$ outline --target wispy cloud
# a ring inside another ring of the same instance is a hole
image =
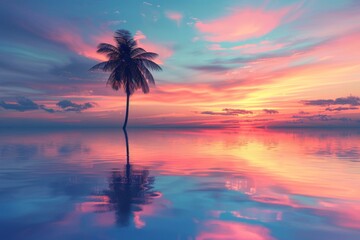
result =
[[[360,108],[356,107],[344,107],[330,108],[331,107],[327,108],[326,107],[325,111],[341,111],[352,110],[356,110]]]
[[[152,6],[154,4],[144,1],[143,4],[145,5]]]
[[[360,106],[360,98],[355,96],[347,96],[349,97],[344,97],[333,99],[325,99],[307,100],[303,100],[302,103],[306,105],[320,106],[337,105],[343,105]]]
[[[271,109],[263,109],[263,111],[267,114],[275,114],[279,113],[279,111]]]
[[[14,110],[22,112],[36,110],[41,109],[41,105],[36,104],[36,103],[31,100],[24,97],[19,97],[16,101],[15,103],[8,103],[4,101],[0,101],[0,106],[5,109],[8,110]]]
[[[270,32],[279,26],[281,22],[288,14],[294,10],[292,7],[286,7],[275,10],[268,10],[260,8],[244,8],[232,10],[232,11],[229,15],[221,17],[217,19],[205,21],[198,21],[195,25],[196,29],[201,33],[202,33],[205,40],[213,42],[234,42],[263,36]]]
[[[247,44],[239,45],[227,48],[226,47],[222,47],[219,43],[215,43],[208,46],[208,50],[221,51],[225,50],[229,51],[232,51],[232,53],[241,54],[249,54],[247,55],[254,54],[267,53],[275,51],[283,48],[287,46],[287,44],[285,43],[267,41],[263,40],[265,41],[261,41],[258,43]]]
[[[79,31],[70,27],[58,27],[60,28],[48,30],[44,35],[47,38],[51,40],[65,45],[69,50],[73,51],[77,54],[91,59],[102,61],[106,60],[106,57],[96,52],[96,47],[97,43],[93,42],[94,43],[89,43],[85,41],[83,37],[78,33]],[[107,34],[112,36],[109,33]]]
[[[221,111],[223,112],[209,111],[205,111],[201,112],[201,114],[210,115],[215,115],[232,116],[245,115],[249,114],[253,114],[253,112],[248,110],[241,109],[237,109],[225,108]]]
[[[240,109],[224,108],[223,111],[225,111],[225,112],[234,114],[238,115],[241,114],[239,115],[253,114],[253,112],[248,110]]]
[[[193,66],[188,66],[188,68],[195,70],[206,72],[221,72],[226,71],[231,69],[231,68],[220,65],[215,65],[215,64],[213,65],[209,65]]]
[[[306,111],[305,111],[301,110],[303,111],[299,111],[298,114],[303,115],[307,115],[311,113]]]
[[[166,10],[165,15],[167,18],[176,22],[178,26],[179,26],[183,18],[183,14],[179,12],[173,11],[167,11]]]
[[[174,49],[168,44],[162,44],[153,42],[148,40],[146,35],[142,32],[141,31],[137,31],[134,36],[134,39],[138,42],[139,46],[143,48],[147,51],[152,52],[159,54],[159,58],[155,59],[155,63],[156,62],[160,64],[164,64],[165,60],[172,56],[174,53]]]
[[[352,119],[351,118],[343,117],[334,117],[329,115],[323,114],[318,114],[316,115],[305,116],[301,115],[293,115],[292,118],[299,119],[304,119],[314,121],[352,121]]]
[[[94,104],[89,102],[82,104],[78,104],[71,102],[73,101],[67,100],[61,100],[63,101],[59,101],[56,105],[58,106],[66,112],[80,112],[87,109],[95,107],[94,106]]]
[[[76,104],[69,100],[63,100],[59,101],[56,105],[61,109],[58,109],[50,108],[44,105],[36,103],[33,101],[27,98],[23,97],[18,97],[14,103],[8,103],[4,101],[0,101],[0,107],[7,110],[13,110],[21,112],[31,111],[38,110],[42,110],[49,113],[62,112],[81,112],[87,109],[92,108],[96,105],[93,103],[88,102],[81,104]]]

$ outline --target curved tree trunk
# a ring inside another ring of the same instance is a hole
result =
[[[127,168],[130,164],[130,155],[129,148],[128,137],[126,129],[124,128],[123,130],[125,138],[126,147],[127,163]]]
[[[123,129],[126,129],[128,120],[129,108],[129,101],[130,95],[128,91],[127,90],[127,95],[126,108],[125,121],[124,119]]]

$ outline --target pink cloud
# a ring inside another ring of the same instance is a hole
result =
[[[269,10],[248,8],[246,9],[236,9],[231,12],[231,14],[214,20],[204,22],[198,21],[195,25],[198,31],[204,34],[204,39],[213,42],[223,42],[221,41],[231,42],[240,41],[248,39],[260,37],[270,32],[279,26],[287,15],[292,10],[291,6],[277,10]]]
[[[359,8],[355,6],[353,7],[340,10],[326,11],[322,13],[314,13],[314,15],[304,19],[295,26],[296,30],[302,33],[302,36],[311,37],[320,37],[320,38],[341,36],[341,35],[358,30],[360,27],[360,21]]]
[[[232,50],[239,50],[242,52],[240,53],[249,54],[254,54],[266,52],[273,51],[283,48],[285,45],[286,44],[279,43],[275,43],[268,41],[261,41],[260,43],[256,44],[248,44],[237,46],[232,48]]]
[[[222,50],[226,50],[226,48],[224,48],[219,44],[215,43],[217,44],[212,44],[208,46],[209,51],[210,50],[217,51]]]
[[[79,34],[77,34],[75,30],[71,31],[63,29],[58,28],[56,31],[52,32],[49,33],[46,37],[56,42],[58,42],[63,44],[73,51],[79,55],[92,59],[101,61],[105,61],[106,57],[96,52],[96,43],[92,44],[86,43],[83,39]]]
[[[176,22],[178,26],[179,24],[180,26],[181,19],[182,21],[183,15],[181,13],[173,11],[166,11],[165,14],[167,18]]]
[[[142,32],[141,31],[137,31],[134,36],[134,38],[137,42],[138,41],[146,39],[146,35]]]
[[[212,44],[207,47],[209,48],[207,49],[216,51],[223,50],[229,50],[233,51],[234,50],[239,50],[235,53],[238,54],[240,53],[245,54],[255,54],[273,51],[278,50],[282,48],[287,45],[284,43],[276,43],[269,41],[260,41],[262,42],[251,44],[247,44],[236,46],[229,48],[224,48],[219,44]]]
[[[146,36],[141,31],[137,31],[135,35],[134,34],[134,39],[137,41],[139,46],[147,51],[152,52],[159,54],[159,57],[154,61],[157,62],[159,64],[164,64],[165,60],[173,55],[173,49],[169,46],[167,46],[163,44],[162,45],[149,41]]]
[[[100,61],[105,61],[107,60],[106,56],[96,53],[96,46],[100,43],[106,43],[115,44],[113,37],[113,32],[108,31],[101,34],[93,36],[89,38],[90,43],[85,42],[83,38],[73,30],[58,29],[56,32],[49,33],[46,37],[54,41],[64,44],[65,46],[79,55],[92,59]],[[149,41],[145,35],[141,31],[137,31],[135,35],[134,34],[134,39],[138,42],[139,46],[143,48],[148,51],[157,53],[160,56],[154,61],[162,65],[166,59],[173,55],[173,50],[168,46],[159,44]]]
[[[61,30],[54,33],[49,33],[48,38],[53,40],[64,44],[71,50],[82,56],[92,59],[102,61],[106,61],[106,56],[96,53],[96,48],[97,44],[102,43],[106,43],[115,44],[113,37],[113,32],[108,31],[101,34],[90,37],[92,44],[86,43],[80,35],[76,34],[76,31],[69,31]],[[148,51],[157,53],[160,56],[154,61],[160,64],[164,64],[165,60],[173,55],[173,49],[168,45],[160,44],[149,41],[145,35],[141,31],[137,31],[134,36],[134,38],[138,43],[139,47],[141,47]]]

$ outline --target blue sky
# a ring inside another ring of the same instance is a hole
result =
[[[236,126],[252,123],[264,125],[358,125],[360,99],[354,103],[348,98],[360,96],[359,75],[359,43],[360,21],[358,13],[360,6],[357,1],[238,1],[232,0],[214,1],[47,1],[1,1],[0,27],[2,32],[0,42],[0,112],[2,125],[20,125],[26,123],[32,125],[101,125],[118,126],[122,120],[125,100],[122,92],[115,92],[105,86],[106,74],[88,72],[89,68],[104,58],[96,53],[96,45],[101,42],[111,42],[113,32],[117,29],[128,29],[133,33],[139,44],[147,50],[156,52],[160,55],[158,61],[165,71],[154,74],[157,83],[149,95],[135,94],[132,98],[130,121],[133,126],[151,126],[155,125],[182,126]],[[333,100],[346,98],[346,104],[320,105],[303,104],[313,100]],[[58,106],[60,101],[70,101],[69,109]],[[308,114],[299,117],[299,112]]]

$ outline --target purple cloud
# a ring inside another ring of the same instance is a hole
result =
[[[36,103],[31,100],[24,97],[18,97],[15,103],[8,103],[4,101],[0,101],[0,106],[5,109],[8,110],[13,110],[22,112],[36,110],[41,109],[41,105],[36,104]]]
[[[322,106],[337,105],[343,105],[360,106],[360,97],[353,96],[350,96],[346,97],[336,98],[335,100],[331,99],[326,99],[308,100],[303,100],[302,103],[306,105]]]
[[[241,109],[237,109],[225,108],[221,110],[223,111],[222,112],[206,111],[201,112],[201,114],[212,115],[221,115],[234,116],[250,114],[253,114],[253,112],[248,110]]]
[[[195,70],[205,72],[221,72],[229,70],[230,68],[224,66],[218,65],[204,65],[200,66],[189,66],[189,68]]]
[[[224,108],[223,111],[225,111],[225,112],[237,115],[241,114],[239,115],[253,114],[253,112],[248,110],[240,109],[234,109],[228,108]]]
[[[89,102],[82,104],[78,104],[74,103],[69,100],[64,100],[60,101],[55,105],[60,106],[61,110],[59,110],[47,107],[48,106],[38,104],[31,100],[27,98],[23,97],[18,97],[15,103],[8,103],[2,100],[0,102],[0,107],[1,107],[6,110],[13,110],[21,112],[38,110],[42,110],[48,112],[48,113],[63,112],[81,112],[87,109],[94,107],[94,104]]]
[[[297,119],[301,120],[318,121],[352,121],[352,120],[353,119],[344,117],[338,118],[337,118],[324,114],[319,114],[317,115],[304,116],[296,115],[295,115],[291,117]]]
[[[225,115],[236,116],[237,114],[230,113],[226,112],[220,112],[208,111],[204,111],[202,112],[201,113],[201,114],[208,115]]]
[[[267,114],[278,114],[279,112],[279,111],[271,109],[263,109],[263,111]]]
[[[341,111],[352,110],[356,110],[360,108],[356,107],[344,107],[330,108],[331,107],[327,108],[324,110],[329,111]]]
[[[303,111],[299,111],[298,114],[303,115],[307,115],[311,113],[309,112]]]
[[[61,100],[63,101],[59,101],[56,105],[58,106],[66,112],[80,112],[87,109],[94,107],[94,104],[89,102],[82,104],[78,104],[71,102],[73,101],[67,100]]]

